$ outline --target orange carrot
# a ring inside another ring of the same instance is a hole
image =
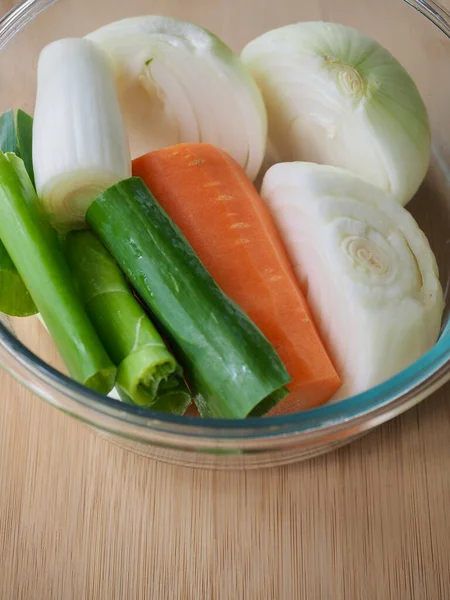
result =
[[[164,209],[181,230],[211,275],[226,294],[240,306],[260,329],[275,348],[291,376],[290,393],[270,414],[288,413],[317,406],[329,400],[340,386],[340,380],[322,343],[303,294],[297,281],[277,229],[267,208],[243,169],[227,154],[208,144],[181,144],[152,152],[133,161],[133,175],[141,177]]]

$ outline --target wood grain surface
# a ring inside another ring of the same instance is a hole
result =
[[[114,447],[78,423],[45,404],[4,374],[0,374],[0,600],[179,600],[227,599],[234,600],[449,600],[450,594],[450,386],[445,387],[414,410],[384,425],[348,447],[318,459],[284,468],[238,473],[198,471],[156,463]],[[12,1],[0,0],[0,13],[11,7]],[[397,0],[377,0],[388,7]],[[224,15],[231,19],[225,2]]]

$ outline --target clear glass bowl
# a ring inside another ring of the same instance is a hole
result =
[[[435,3],[422,0],[390,0],[352,3],[348,0],[299,1],[295,0],[247,0],[224,2],[220,0],[128,0],[24,0],[0,20],[0,111],[20,107],[32,113],[34,107],[37,57],[44,44],[58,38],[83,35],[110,21],[141,14],[163,14],[195,22],[215,32],[238,52],[250,39],[269,29],[300,20],[327,20],[341,22],[366,32],[388,48],[407,68],[417,83],[429,109],[433,133],[433,159],[429,174],[418,195],[408,207],[430,240],[439,264],[442,282],[446,291],[450,280],[449,244],[450,240],[450,113],[448,109],[450,50],[450,15]],[[439,341],[431,351],[410,367],[382,385],[342,402],[294,415],[234,421],[167,416],[129,406],[91,391],[65,376],[51,340],[36,318],[10,319],[0,315],[0,364],[28,388],[56,407],[89,425],[104,437],[126,448],[147,456],[196,467],[234,468],[278,465],[313,456],[344,444],[379,424],[399,414],[428,396],[450,378],[450,325],[446,310],[445,327]]]

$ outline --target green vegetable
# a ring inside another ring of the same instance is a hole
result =
[[[173,376],[162,380],[158,388],[158,393],[153,403],[146,407],[156,411],[181,415],[185,413],[191,402],[191,394],[186,384],[181,376]],[[118,388],[119,395],[122,401],[131,404],[136,404],[122,388]]]
[[[14,118],[14,114],[12,108],[0,116],[0,151],[5,152],[11,152],[19,155],[19,147]]]
[[[22,317],[28,316],[36,314],[37,310],[33,301],[25,285],[2,242],[0,242],[0,311],[8,315]]]
[[[179,376],[180,377],[169,377],[160,384],[158,391],[158,395],[155,402],[151,408],[155,410],[177,414],[184,414],[191,402],[191,394],[183,378]]]
[[[11,316],[17,316],[22,317],[36,314],[37,310],[17,270],[4,246],[0,240],[0,311]],[[13,111],[9,110],[0,116],[0,151],[5,152],[10,152],[27,157],[27,161],[31,161],[31,154],[32,142],[31,138],[32,118],[20,109],[17,114],[17,128],[14,119]],[[30,172],[32,177],[32,163]]]
[[[0,238],[30,293],[72,377],[82,383],[100,392],[107,393],[113,388],[115,377],[115,369],[104,349],[79,299],[66,263],[56,234],[48,222],[22,160],[13,154],[0,153]]]
[[[183,414],[191,402],[190,395],[181,376],[181,370],[142,307],[132,293],[119,267],[110,254],[91,231],[71,232],[64,241],[64,246],[75,283],[87,313],[107,351],[117,367],[116,388],[123,399],[142,406],[151,406],[158,402],[157,409]]]
[[[101,193],[87,211],[86,220],[116,259],[118,263],[162,327],[175,353],[184,367],[188,383],[201,415],[222,418],[242,418],[257,413],[260,404],[265,412],[288,393],[283,387],[290,379],[276,352],[259,330],[238,307],[225,296],[205,269],[183,235],[162,209],[140,178],[129,178]]]
[[[24,162],[27,171],[34,186],[35,185],[33,165],[32,154],[32,142],[33,118],[23,111],[19,109],[17,112],[17,132],[19,152],[18,154]]]
[[[0,150],[4,153],[11,152],[23,159],[27,171],[34,187],[34,175],[32,159],[32,140],[33,118],[22,110],[17,111],[16,119],[14,119],[14,114],[12,108],[0,116]]]

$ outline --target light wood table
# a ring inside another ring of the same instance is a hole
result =
[[[211,599],[250,600],[449,600],[450,588],[450,386],[443,389],[415,409],[376,430],[349,447],[316,460],[279,469],[236,473],[195,471],[156,463],[120,450],[27,392],[4,373],[0,375],[0,600],[135,600],[139,599],[196,600]],[[0,13],[13,3],[0,0]]]

